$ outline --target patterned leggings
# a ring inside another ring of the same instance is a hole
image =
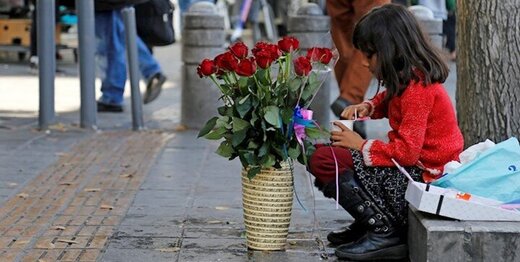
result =
[[[393,221],[395,225],[403,225],[407,223],[407,210],[408,204],[404,197],[408,182],[406,177],[395,167],[370,167],[365,165],[362,155],[359,151],[346,149],[337,147],[332,147],[336,156],[340,175],[348,169],[354,170],[356,180],[363,186],[364,191],[370,195],[378,207]],[[309,166],[310,172],[322,183],[327,184],[335,181],[335,164],[333,155],[329,146],[317,146],[315,153],[311,156]],[[422,181],[422,176],[423,170],[417,167],[405,167],[415,181]]]

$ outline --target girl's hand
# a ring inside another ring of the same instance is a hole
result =
[[[368,116],[370,112],[370,105],[367,103],[360,103],[362,104],[353,105],[346,107],[341,114],[341,118],[343,119],[352,120],[355,118],[355,114],[357,111],[357,117],[359,118]]]
[[[344,125],[340,122],[334,122],[334,125],[338,126],[342,131],[331,131],[331,137],[332,145],[337,146],[354,149],[355,150],[361,150],[362,146],[365,141],[359,134],[351,130]]]

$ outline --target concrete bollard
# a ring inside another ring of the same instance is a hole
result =
[[[412,12],[420,24],[423,30],[426,35],[431,41],[432,45],[442,51],[443,45],[443,21],[440,19],[435,19],[432,11],[428,8],[424,6],[419,5],[415,5],[408,8],[409,11]]]
[[[199,2],[192,5],[183,17],[184,21],[182,55],[183,66],[182,79],[181,123],[189,128],[196,129],[203,127],[206,121],[218,114],[217,108],[223,104],[218,98],[222,95],[219,90],[211,80],[206,78],[200,78],[196,71],[198,64],[205,58],[213,59],[218,54],[224,51],[225,42],[224,17],[219,15],[215,5],[208,2]]]
[[[308,3],[301,6],[295,15],[288,18],[288,30],[289,34],[299,39],[300,43],[301,55],[305,55],[308,49],[312,47],[332,47],[332,40],[329,32],[330,30],[330,17],[324,15],[322,10],[316,3]],[[310,107],[314,112],[313,116],[320,126],[327,128],[329,128],[330,116],[330,88],[332,79],[331,75],[333,71],[329,70],[330,71],[319,71],[320,79],[324,79],[323,83],[320,89],[317,93]]]

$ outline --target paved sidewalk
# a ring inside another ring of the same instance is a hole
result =
[[[196,138],[197,131],[179,129],[181,80],[180,44],[157,49],[155,53],[168,77],[166,87],[158,100],[144,107],[145,120],[148,131],[131,133],[131,120],[129,98],[123,114],[98,114],[99,131],[89,131],[78,128],[79,84],[74,64],[65,62],[58,65],[64,71],[56,79],[56,122],[47,133],[36,130],[38,93],[37,78],[29,73],[25,64],[7,63],[0,62],[0,93],[5,94],[0,97],[0,261],[255,261],[318,261],[328,257],[330,262],[335,260],[332,248],[320,249],[316,236],[324,240],[327,231],[345,224],[350,220],[345,211],[335,209],[334,203],[317,192],[314,202],[308,174],[298,165],[295,172],[296,190],[307,212],[295,200],[288,243],[286,252],[248,252],[245,243],[241,203],[240,166],[238,160],[230,162],[214,153],[219,143]],[[386,134],[387,125],[379,122],[368,126],[369,135],[373,137]],[[453,94],[455,81],[453,77],[448,80],[447,89]],[[315,205],[316,219],[312,216]],[[337,91],[333,86],[333,98]]]

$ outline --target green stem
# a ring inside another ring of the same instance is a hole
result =
[[[286,74],[284,80],[285,78],[285,82],[287,82],[289,78],[290,73],[291,59],[291,53],[288,53],[286,57],[286,72],[285,72]]]
[[[218,82],[214,74],[213,73],[210,77],[211,79],[216,85],[224,96],[223,98],[224,98],[226,104],[231,105],[228,94],[225,93],[227,93]]]
[[[300,90],[299,96],[298,98],[297,105],[299,105],[303,91],[307,83],[309,77],[308,76],[304,78],[304,81]]]

